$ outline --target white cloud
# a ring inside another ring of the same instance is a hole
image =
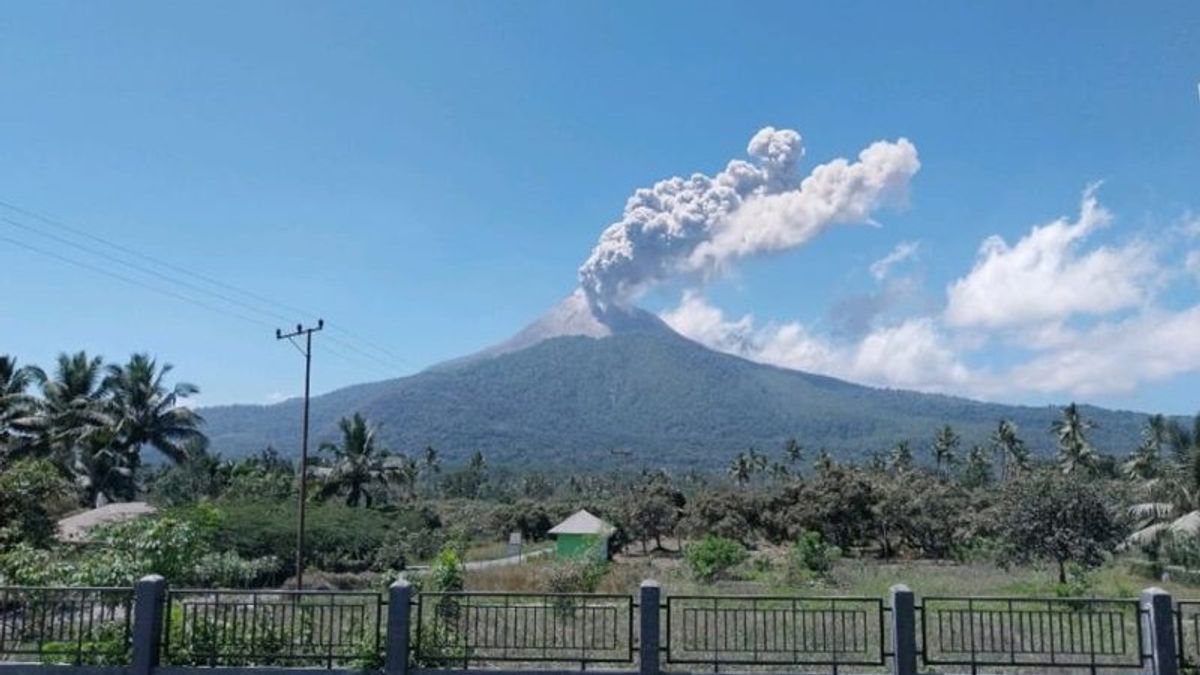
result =
[[[972,271],[949,286],[945,319],[954,326],[974,326],[990,328],[1016,327],[1064,320],[1075,315],[1103,315],[1144,304],[1151,295],[1158,270],[1153,250],[1147,245],[1137,242],[1114,248],[1102,246],[1083,253],[1077,251],[1088,236],[1111,221],[1111,214],[1095,200],[1094,187],[1085,191],[1078,219],[1074,222],[1061,219],[1035,228],[1011,247],[998,235],[984,240]]]
[[[1188,253],[1185,264],[1186,269],[1198,280],[1200,280],[1200,250],[1195,250]]]
[[[1159,310],[1150,310],[1120,322],[1102,324],[1078,336],[1073,340],[1013,368],[998,381],[987,383],[986,388],[997,391],[1027,390],[1048,393],[1063,392],[1080,395],[1129,392],[1146,383],[1163,380],[1183,373],[1200,370],[1200,304],[1176,313]]]
[[[881,281],[887,277],[894,266],[914,257],[919,249],[919,242],[913,241],[911,242],[900,242],[885,256],[872,263],[869,268],[870,273],[876,280]]]
[[[756,133],[746,148],[751,161],[734,160],[712,177],[697,173],[688,178],[675,177],[638,190],[628,199],[621,220],[607,227],[579,272],[580,283],[593,305],[625,304],[651,285],[679,275],[710,276],[729,267],[735,259],[798,247],[833,225],[871,222],[872,212],[884,206],[903,203],[910,180],[920,167],[916,148],[906,139],[876,142],[861,152],[856,163],[840,158],[816,167],[803,181],[796,168],[805,151],[796,131],[767,127]]]
[[[708,303],[701,295],[693,291],[685,294],[679,306],[662,314],[662,318],[678,332],[711,348],[762,363],[849,379],[870,384],[926,390],[943,390],[948,387],[966,385],[971,375],[948,345],[932,319],[918,318],[873,331],[859,341],[836,343],[813,334],[798,322],[774,323],[756,326],[753,316],[747,315],[735,320],[726,320],[722,311]]]

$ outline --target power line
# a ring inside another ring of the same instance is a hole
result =
[[[214,286],[220,287],[253,299],[262,304],[311,316],[316,313],[284,303],[276,301],[256,293],[182,267],[66,224],[62,222],[0,200],[0,206],[128,255]],[[265,309],[235,297],[194,284],[46,231],[27,223],[0,216],[0,220],[10,225],[44,237],[175,285],[237,306],[255,313],[290,322],[292,317],[271,309]],[[398,374],[414,364],[399,355],[348,330],[334,324],[330,328],[354,340],[329,338],[343,347]],[[88,267],[94,271],[99,268]]]
[[[118,280],[136,287],[156,293],[261,327],[271,328],[272,324],[257,318],[179,293],[171,289],[150,284],[138,279],[80,260],[73,258],[0,234],[0,240],[29,251]],[[378,376],[378,367],[366,365],[357,357],[335,349],[328,349],[331,354],[352,365]],[[351,345],[339,340],[345,348]],[[390,368],[394,368],[393,364],[382,363]],[[0,217],[2,221],[11,222],[4,218]]]

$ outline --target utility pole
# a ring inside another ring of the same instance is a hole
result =
[[[302,590],[303,586],[306,496],[307,490],[307,465],[309,430],[309,410],[312,343],[312,334],[323,329],[323,319],[319,319],[316,326],[307,328],[298,324],[293,332],[285,334],[279,329],[275,330],[277,340],[288,339],[305,357],[305,374],[302,431],[302,443],[299,467],[298,521],[296,551],[296,590]],[[302,335],[305,337],[305,345],[302,349],[293,339]]]

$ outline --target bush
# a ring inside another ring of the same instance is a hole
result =
[[[220,588],[248,588],[262,585],[266,581],[277,576],[282,568],[281,560],[273,556],[251,559],[243,559],[231,550],[219,553],[210,553],[203,556],[196,562],[191,574],[191,581],[199,585]]]
[[[695,577],[703,582],[710,582],[724,575],[732,568],[744,561],[748,556],[747,550],[738,542],[731,539],[709,535],[700,541],[687,544],[684,553],[685,560]]]
[[[118,621],[109,621],[97,625],[89,629],[79,640],[48,642],[43,644],[40,659],[41,663],[49,665],[76,665],[76,655],[79,655],[78,665],[95,666],[128,666],[131,656],[130,647],[126,640],[125,625]]]
[[[14,545],[6,545],[0,549],[0,586],[36,586],[59,585],[65,583],[70,572],[70,568],[62,562],[54,551],[36,548],[25,542],[21,542]]]
[[[92,545],[77,563],[73,583],[97,586],[130,586],[140,577],[150,574],[158,574],[176,583],[189,579],[195,562],[208,552],[207,546],[196,527],[190,523],[169,517],[140,519],[95,528],[92,532]]]
[[[797,542],[793,546],[789,554],[789,572],[796,578],[804,577],[808,573],[823,576],[831,570],[834,562],[839,557],[840,552],[836,547],[826,544],[819,532],[805,530],[801,532]]]
[[[549,566],[541,579],[545,591],[549,593],[594,593],[608,569],[607,563],[599,560],[573,560],[558,562]]]

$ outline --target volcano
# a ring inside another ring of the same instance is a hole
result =
[[[869,387],[819,375],[765,365],[709,349],[678,334],[654,314],[636,308],[596,311],[579,290],[509,339],[474,354],[439,364],[412,376],[352,386],[314,397],[310,406],[314,444],[336,439],[336,420],[359,411],[380,428],[380,439],[392,450],[413,453],[430,444],[452,463],[479,449],[494,463],[536,462],[538,467],[614,464],[613,450],[622,449],[622,460],[669,466],[712,467],[725,466],[732,455],[751,446],[770,453],[793,436],[809,449],[824,447],[844,458],[860,459],[906,438],[922,449],[940,425],[952,424],[968,444],[983,443],[1000,418],[1015,420],[1032,450],[1051,453],[1050,424],[1060,414],[1055,407],[1010,406],[941,395]],[[298,452],[301,407],[299,399],[271,405],[234,405],[202,409],[213,449],[228,457],[254,453],[270,445],[289,455]],[[1123,454],[1135,446],[1146,414],[1085,407],[1085,414],[1098,424],[1091,438],[1100,451]]]

